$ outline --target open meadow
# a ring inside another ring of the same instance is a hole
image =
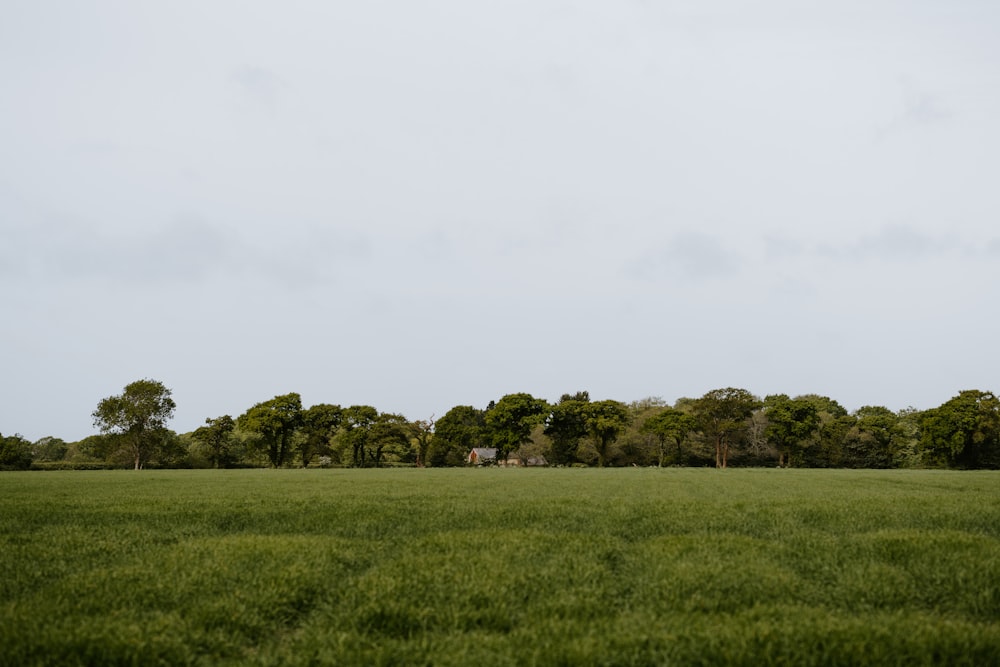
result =
[[[681,665],[996,664],[1000,661],[1000,474],[995,472],[658,469],[489,469],[289,470],[36,472],[0,474],[0,665],[306,664],[409,665]]]

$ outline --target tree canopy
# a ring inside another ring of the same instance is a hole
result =
[[[4,436],[0,433],[0,470],[9,470],[28,469],[31,465],[33,459],[32,452],[32,443],[19,434],[8,436]]]
[[[694,402],[694,415],[699,427],[714,443],[716,468],[727,468],[730,449],[733,444],[740,442],[740,436],[744,433],[748,420],[761,403],[758,398],[745,389],[729,387],[710,391]]]
[[[678,398],[672,406],[658,396],[625,403],[610,399],[594,401],[587,390],[563,394],[554,404],[525,392],[507,394],[482,409],[471,405],[454,406],[440,419],[413,420],[366,405],[341,406],[322,402],[305,408],[298,393],[288,393],[254,405],[238,417],[209,417],[195,431],[178,435],[166,427],[176,408],[171,391],[158,381],[143,378],[126,386],[121,394],[102,399],[90,417],[101,432],[71,443],[49,435],[32,443],[17,435],[0,437],[0,468],[128,467],[319,466],[402,466],[433,467],[465,465],[473,448],[495,448],[498,461],[506,464],[595,465],[599,466],[738,465],[889,468],[908,467],[1000,468],[1000,399],[990,391],[964,390],[937,408],[892,410],[871,404],[850,412],[828,396],[772,394],[762,400],[745,389],[730,387],[711,390],[698,398]]]
[[[551,461],[558,465],[568,465],[577,461],[576,454],[581,439],[587,434],[587,424],[585,414],[585,409],[590,403],[589,392],[583,391],[573,395],[563,394],[558,403],[552,407],[546,420],[544,433],[551,439]]]
[[[174,415],[176,405],[171,396],[171,390],[165,387],[161,382],[149,379],[143,379],[131,383],[125,387],[122,394],[102,399],[92,414],[94,424],[104,434],[114,435],[120,449],[130,457],[136,470],[143,468],[157,449],[164,445],[168,436],[166,424]]]
[[[594,446],[598,457],[598,466],[603,467],[607,465],[609,448],[628,425],[630,416],[627,407],[621,402],[614,400],[605,400],[596,402],[586,403],[582,409],[582,414],[584,427]]]
[[[474,448],[486,446],[486,426],[484,411],[471,406],[461,405],[451,409],[435,422],[428,453],[428,463],[432,466],[449,466],[460,465],[465,462],[467,453]]]
[[[299,440],[299,457],[303,467],[308,466],[315,455],[324,456],[330,453],[333,441],[340,428],[343,418],[343,410],[339,405],[323,404],[317,404],[303,411],[302,430]]]
[[[674,408],[666,408],[645,420],[642,425],[642,430],[654,434],[657,439],[658,448],[657,465],[661,467],[665,465],[669,458],[674,463],[679,464],[684,462],[683,449],[683,444],[689,434],[695,430],[697,423],[693,416]],[[668,444],[673,446],[674,450],[673,456],[669,457],[667,450]]]
[[[254,405],[238,418],[237,423],[239,427],[257,435],[264,447],[271,467],[280,467],[287,461],[290,453],[293,434],[302,423],[302,407],[300,394],[292,392]]]
[[[486,411],[485,421],[490,433],[493,445],[497,450],[498,459],[504,461],[524,443],[530,442],[533,427],[542,423],[549,411],[548,403],[543,399],[536,398],[527,392],[504,395],[492,408]]]
[[[937,408],[925,412],[920,424],[922,431],[921,444],[929,460],[935,463],[964,468],[1000,468],[1000,401],[993,393],[975,390],[966,390]]]
[[[379,416],[378,410],[372,406],[364,405],[353,405],[344,409],[342,413],[342,426],[339,438],[351,451],[351,465],[355,467],[363,467],[367,465],[368,447],[368,441],[371,437],[371,431]]]
[[[811,444],[811,440],[820,427],[819,411],[815,402],[805,398],[790,398],[784,394],[767,396],[764,403],[767,424],[764,430],[765,437],[777,450],[779,457],[778,466],[786,465],[790,467],[797,463],[801,465],[801,455],[804,449]]]
[[[204,426],[200,427],[193,432],[192,437],[207,446],[209,453],[209,459],[214,467],[219,468],[228,461],[230,437],[235,427],[235,422],[229,414],[216,418],[206,418]]]

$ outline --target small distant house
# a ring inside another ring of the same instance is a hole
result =
[[[473,448],[469,453],[467,457],[467,463],[471,465],[483,466],[484,465],[500,465],[506,467],[539,467],[548,465],[546,459],[541,455],[522,458],[518,453],[511,453],[508,457],[506,461],[497,460],[498,452],[497,448]]]
[[[509,467],[542,467],[548,465],[547,460],[541,455],[524,458],[516,454],[510,454],[505,465]]]
[[[471,465],[488,465],[496,463],[497,452],[497,448],[474,448],[468,453],[467,462]]]

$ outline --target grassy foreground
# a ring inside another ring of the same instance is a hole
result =
[[[0,665],[134,664],[683,665],[1000,664],[1000,474],[994,472],[587,469],[500,470],[410,470],[296,470],[1,473],[0,482]]]

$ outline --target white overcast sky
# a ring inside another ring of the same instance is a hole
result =
[[[550,400],[585,388],[595,399],[698,396],[715,387],[741,386],[755,393],[824,393],[852,410],[868,404],[933,408],[965,388],[1000,390],[1000,4],[993,0],[393,1],[105,1],[5,0],[0,6],[0,433],[78,439],[93,432],[90,415],[99,400],[146,376],[174,390],[177,432],[286,392],[300,392],[304,403],[368,404],[418,420],[522,390]]]

